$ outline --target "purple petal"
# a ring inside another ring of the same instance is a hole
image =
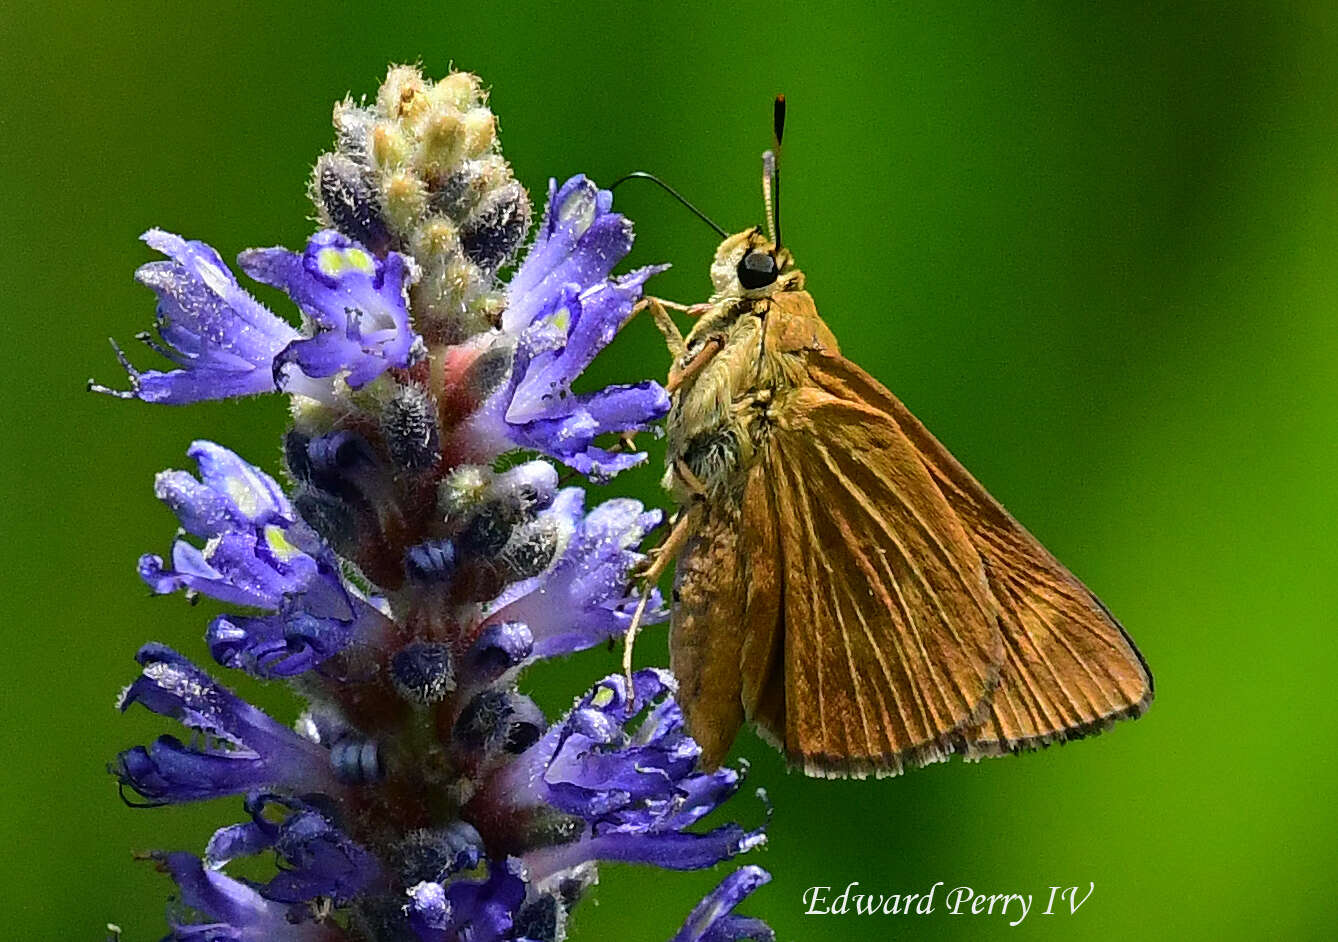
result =
[[[488,878],[480,882],[460,880],[451,883],[446,889],[446,897],[452,912],[451,924],[460,937],[471,942],[490,942],[504,938],[512,926],[517,912],[524,901],[526,890],[523,869],[518,861],[510,858],[501,863],[490,861]]]
[[[380,877],[380,868],[374,856],[335,828],[321,815],[313,811],[301,811],[289,817],[280,827],[275,847],[286,867],[262,889],[262,894],[270,899],[287,903],[304,903],[323,896],[343,905]]]
[[[174,718],[206,740],[198,747],[188,747],[172,737],[163,736],[148,747],[136,747],[122,753],[114,769],[121,781],[149,800],[171,802],[196,800],[261,788],[283,788],[315,790],[336,788],[325,749],[304,739],[222,687],[185,658],[163,645],[149,644],[138,652],[143,674],[124,691],[118,705],[123,710],[137,702],[156,713]],[[211,739],[227,745],[210,746]]]
[[[301,255],[279,248],[249,250],[238,259],[241,266],[253,279],[283,289],[316,326],[318,333],[312,338],[292,340],[275,361],[275,376],[286,376],[286,367],[295,366],[308,377],[326,377],[345,372],[348,386],[358,389],[392,367],[405,368],[422,355],[422,340],[411,328],[406,289],[416,276],[409,258],[390,251],[383,260],[332,229],[313,235]]]
[[[728,876],[696,906],[681,929],[669,942],[736,942],[747,939],[769,942],[774,939],[774,932],[759,920],[734,915],[732,911],[749,895],[772,878],[760,867],[749,865],[740,868]]]
[[[534,320],[545,301],[563,286],[572,283],[584,288],[603,280],[630,250],[633,236],[631,224],[621,215],[611,212],[612,193],[600,190],[585,176],[575,176],[559,187],[550,179],[548,207],[533,244],[508,286],[509,305],[502,322],[503,330],[514,333]]]
[[[617,499],[605,502],[583,517],[584,492],[572,487],[561,492],[548,512],[575,522],[575,531],[559,561],[547,573],[512,585],[488,606],[488,622],[517,621],[526,623],[534,640],[534,656],[547,657],[585,649],[626,631],[637,597],[629,585],[631,570],[645,558],[636,548],[662,519],[659,510],[646,511],[635,499]],[[654,624],[667,618],[657,591],[648,604],[643,623]]]
[[[319,617],[300,610],[259,617],[220,615],[211,622],[205,637],[211,653],[220,665],[233,669],[240,669],[261,677],[291,677],[315,668],[329,658],[358,643],[374,643],[380,640],[388,627],[388,619],[368,603],[357,598],[357,618]]]
[[[587,859],[651,864],[665,869],[686,870],[707,868],[765,843],[765,835],[758,831],[747,831],[737,824],[730,823],[703,834],[675,831],[644,833],[613,833],[596,836],[585,842],[583,856]]]
[[[206,846],[204,861],[212,868],[216,870],[235,858],[253,856],[272,848],[278,835],[278,828],[268,821],[254,821],[228,826],[215,831]]]
[[[144,234],[144,241],[172,260],[142,265],[135,278],[158,294],[157,331],[162,342],[149,344],[180,367],[167,372],[154,371],[138,372],[122,358],[131,379],[132,391],[120,395],[145,401],[178,404],[274,391],[272,365],[277,353],[299,336],[296,331],[245,292],[211,246],[154,229]]]
[[[301,911],[266,899],[255,889],[216,870],[207,868],[195,855],[177,851],[158,858],[178,885],[183,904],[219,922],[210,924],[174,924],[173,938],[196,942],[219,939],[233,939],[245,942],[313,942],[332,939],[329,927],[313,921],[298,921]]]
[[[640,297],[644,282],[663,267],[644,268],[619,278],[609,278],[613,268],[632,247],[631,223],[611,210],[612,196],[579,175],[559,188],[551,181],[549,207],[531,250],[509,284],[500,333],[514,345],[511,373],[463,425],[460,435],[480,453],[518,447],[538,450],[585,474],[603,479],[644,461],[646,454],[614,453],[593,445],[598,436],[644,428],[668,412],[669,396],[654,382],[577,396],[572,390],[573,382],[612,339]]]
[[[422,942],[444,942],[447,938],[446,934],[451,927],[452,908],[446,897],[445,888],[438,883],[424,881],[407,890],[410,900],[407,907],[409,922],[415,933]]]
[[[167,569],[162,559],[154,554],[141,557],[138,568],[141,577],[155,594],[164,594],[185,589],[198,592],[229,603],[273,610],[280,608],[288,595],[300,592],[312,585],[320,578],[320,564],[288,542],[282,529],[271,525],[259,532],[228,532],[212,540],[204,552],[182,539],[173,544],[172,569]]]
[[[466,666],[475,683],[489,683],[525,661],[532,655],[534,644],[532,633],[525,623],[517,621],[502,621],[485,626],[471,647],[466,659]]]
[[[538,320],[527,328],[522,344],[536,334],[541,337],[555,333],[562,339],[546,344],[557,348],[532,353],[506,413],[507,422],[522,424],[538,419],[559,417],[568,410],[572,382],[613,339],[639,298],[645,281],[665,268],[661,266],[640,269],[618,280],[599,283],[575,297],[564,296]]]

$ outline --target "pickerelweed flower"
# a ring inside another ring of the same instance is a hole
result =
[[[207,648],[218,665],[265,679],[288,678],[308,704],[294,727],[276,721],[166,644],[146,644],[137,655],[141,671],[118,701],[173,718],[191,733],[124,750],[111,767],[128,801],[154,806],[238,795],[246,817],[215,832],[201,855],[165,850],[154,857],[180,888],[170,937],[185,940],[420,940],[434,942],[565,939],[570,911],[607,860],[678,869],[706,868],[764,843],[762,828],[698,825],[742,786],[737,769],[703,770],[664,670],[599,679],[554,723],[516,685],[534,660],[583,650],[624,633],[631,619],[641,544],[662,516],[627,498],[589,506],[583,488],[562,485],[551,459],[598,480],[646,459],[613,443],[664,416],[668,395],[654,382],[576,393],[572,384],[628,318],[654,268],[613,274],[633,243],[630,222],[612,210],[611,195],[582,176],[550,186],[544,216],[523,259],[503,281],[531,225],[530,203],[498,148],[494,120],[476,77],[458,72],[432,84],[414,68],[395,67],[372,104],[336,106],[337,149],[318,159],[310,187],[323,228],[298,253],[279,247],[244,251],[235,266],[247,278],[282,290],[300,312],[298,327],[263,306],[210,246],[153,229],[144,240],[161,255],[136,274],[158,296],[155,336],[142,338],[172,366],[140,370],[118,350],[129,388],[94,390],[169,405],[279,391],[291,396],[293,422],[282,440],[288,488],[222,445],[198,440],[187,451],[196,468],[160,473],[154,490],[181,525],[168,554],[142,556],[138,573],[154,594],[209,595],[227,608],[206,627]],[[750,865],[731,873],[690,915],[673,942],[772,938],[766,925],[732,912],[768,875]],[[270,854],[276,869],[268,880],[228,874],[231,861]],[[648,622],[665,618],[662,599],[651,596]],[[544,457],[497,460],[519,449]]]

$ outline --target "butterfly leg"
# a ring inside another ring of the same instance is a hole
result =
[[[669,315],[668,310],[690,311],[692,307],[650,296],[642,298],[634,307],[624,322],[623,327],[642,311],[649,311],[656,326],[664,337],[666,345],[675,361],[686,354],[686,343],[680,330]]]
[[[704,346],[681,367],[675,366],[670,372],[665,388],[671,394],[709,363],[724,347],[724,338],[713,336],[706,339]]]
[[[659,579],[677,557],[690,536],[699,526],[701,502],[695,502],[677,516],[668,534],[659,546],[654,549],[651,564],[642,575],[643,587],[641,595],[624,638],[623,665],[624,674],[627,684],[629,710],[634,702],[632,678],[633,655],[635,642],[646,607]]]

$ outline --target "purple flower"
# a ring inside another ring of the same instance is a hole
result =
[[[156,478],[155,494],[175,512],[187,534],[206,540],[204,550],[183,538],[174,542],[171,568],[157,555],[144,555],[139,564],[140,575],[156,594],[185,590],[274,613],[268,616],[220,615],[211,623],[207,635],[214,658],[226,666],[244,668],[265,676],[287,676],[305,671],[356,641],[374,637],[388,622],[383,614],[343,579],[335,555],[299,518],[274,480],[224,447],[199,440],[187,452],[199,465],[199,480],[184,471],[165,471]]]
[[[517,915],[526,898],[527,886],[522,868],[514,858],[489,865],[487,878],[480,880],[456,880],[445,886],[432,882],[421,883],[409,890],[409,922],[421,942],[455,942],[461,940],[480,942],[519,938],[513,932]]]
[[[343,373],[349,387],[359,389],[392,367],[405,368],[425,355],[422,339],[411,328],[406,290],[417,276],[411,260],[393,251],[380,259],[358,244],[330,229],[312,237],[301,255],[282,248],[252,249],[241,254],[239,264],[252,279],[280,288],[291,297],[311,323],[315,336],[293,341],[274,359],[273,372],[281,388],[288,389],[293,365],[308,377],[323,378]],[[291,391],[302,392],[300,384]]]
[[[294,396],[281,452],[292,491],[223,446],[197,440],[188,451],[199,469],[160,473],[154,489],[181,522],[168,559],[143,555],[138,572],[154,594],[205,595],[238,609],[213,616],[205,637],[216,662],[264,678],[286,677],[307,704],[292,729],[248,703],[170,647],[152,643],[139,650],[140,675],[120,695],[121,710],[137,703],[190,731],[122,751],[111,766],[125,797],[155,805],[240,796],[247,817],[212,834],[202,859],[186,852],[153,854],[179,885],[181,905],[169,915],[173,938],[203,942],[365,939],[371,942],[555,942],[566,937],[569,912],[610,860],[674,869],[707,868],[764,843],[763,829],[701,822],[740,789],[738,770],[703,771],[666,672],[651,670],[603,679],[555,724],[519,685],[527,665],[621,636],[640,597],[635,576],[662,513],[625,498],[588,506],[582,487],[563,487],[552,460],[515,461],[516,449],[534,450],[596,480],[646,459],[612,447],[610,436],[644,430],[668,410],[668,394],[654,382],[576,393],[577,379],[628,318],[654,268],[613,275],[632,247],[632,224],[612,210],[612,196],[581,175],[549,189],[546,215],[509,285],[497,278],[530,227],[528,197],[502,158],[481,82],[458,72],[434,85],[413,68],[394,67],[373,104],[336,106],[337,149],[319,161],[311,190],[325,225],[301,250],[249,249],[237,261],[249,277],[285,292],[303,314],[296,329],[252,299],[211,247],[154,230],[145,240],[167,256],[137,273],[158,297],[158,350],[174,364],[169,371],[130,372],[130,398],[175,404],[281,390]],[[765,926],[732,911],[767,875],[745,866],[704,899],[672,942],[770,938]],[[662,597],[651,594],[647,623],[665,619]]]
[[[664,267],[648,267],[614,279],[609,273],[632,247],[632,228],[626,218],[611,211],[612,195],[578,175],[559,188],[551,181],[548,209],[532,247],[507,287],[507,306],[496,342],[514,348],[509,379],[489,397],[470,422],[469,431],[476,441],[502,450],[502,443],[540,451],[587,475],[602,479],[645,460],[645,454],[615,453],[593,444],[603,434],[641,430],[668,412],[668,394],[655,382],[610,387],[593,393],[573,393],[571,384],[611,340],[630,314],[645,281]]]
[[[158,859],[177,884],[184,904],[212,921],[208,922],[174,922],[170,938],[182,942],[321,942],[347,938],[334,924],[314,921],[310,907],[294,907],[268,899],[254,887],[205,865],[200,859],[189,853],[177,852],[158,855]]]
[[[611,860],[652,864],[667,869],[697,869],[710,866],[766,842],[762,829],[750,831],[731,823],[701,834],[686,830],[729,798],[741,784],[740,774],[729,767],[703,773],[696,768],[701,749],[685,732],[681,710],[672,698],[673,680],[667,672],[647,668],[635,674],[635,706],[629,704],[625,681],[620,675],[608,676],[577,702],[563,722],[554,726],[515,762],[501,770],[487,788],[498,803],[516,811],[543,804],[583,820],[586,824],[575,841],[539,848],[523,857],[533,880],[540,881],[588,861]]]
[[[148,402],[178,404],[270,392],[280,389],[326,402],[332,397],[330,378],[342,374],[348,386],[357,390],[392,367],[405,368],[425,355],[421,339],[410,326],[406,289],[416,276],[412,261],[392,251],[381,259],[333,230],[313,235],[301,255],[281,248],[253,249],[243,253],[238,262],[252,279],[284,289],[308,319],[308,329],[300,333],[245,292],[213,248],[155,229],[144,235],[144,240],[173,260],[141,266],[136,278],[158,294],[157,329],[161,342],[143,338],[149,346],[179,366],[170,372],[138,371],[117,351],[131,379],[131,391],[119,392],[90,382],[91,389]]]
[[[218,684],[188,660],[165,646],[149,643],[136,655],[143,672],[121,695],[118,705],[123,712],[136,702],[158,714],[173,717],[202,738],[198,745],[189,746],[170,736],[162,736],[148,747],[135,747],[121,753],[113,770],[122,783],[153,803],[175,803],[243,793],[255,789],[284,789],[292,791],[339,791],[326,750],[280,724]]]
[[[346,903],[380,879],[381,871],[375,856],[340,832],[325,816],[301,801],[264,793],[248,796],[245,807],[252,821],[220,829],[208,843],[205,859],[211,868],[219,869],[236,857],[253,856],[272,849],[282,866],[277,876],[258,888],[264,897],[281,903],[296,904],[327,898],[340,904]],[[289,813],[281,823],[274,823],[265,814],[270,806],[288,809]]]
[[[549,513],[570,536],[560,559],[544,573],[512,584],[503,594],[486,606],[487,623],[518,622],[525,623],[533,640],[533,655],[546,657],[575,652],[624,634],[638,597],[629,588],[630,574],[646,557],[636,549],[663,518],[660,510],[645,511],[641,503],[630,499],[611,499],[584,514],[584,493],[579,487],[561,490]],[[658,590],[654,591],[642,622],[652,625],[667,618]]]
[[[244,291],[214,249],[201,242],[185,240],[176,235],[153,228],[142,237],[147,244],[172,259],[142,265],[135,278],[158,294],[156,327],[161,343],[140,335],[149,346],[179,366],[167,372],[137,370],[117,351],[130,377],[131,390],[123,393],[90,383],[90,388],[127,398],[137,398],[147,402],[178,404],[274,391],[272,364],[277,354],[299,336],[297,332]]]

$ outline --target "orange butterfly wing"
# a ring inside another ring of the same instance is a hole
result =
[[[702,764],[712,769],[722,761],[744,719],[739,666],[743,637],[767,631],[766,624],[748,618],[745,588],[750,557],[740,552],[738,545],[742,529],[730,508],[702,503],[692,508],[691,536],[677,560],[675,569],[670,633],[670,669],[680,684],[676,695],[689,730],[702,749]]]
[[[775,578],[748,578],[747,629],[742,646],[743,707],[750,718],[810,775],[890,774],[946,758],[986,709],[1003,657],[996,613],[978,553],[904,434],[888,416],[862,403],[837,397],[817,387],[801,387],[777,398],[764,455],[745,492],[744,520],[771,517],[775,527],[747,526],[739,546],[748,561],[777,560]]]
[[[1025,529],[964,468],[894,395],[852,362],[813,350],[808,357],[809,376],[828,394],[845,401],[861,402],[896,422],[962,524],[983,561],[991,589],[999,607],[1004,646],[1001,680],[980,723],[969,729],[959,749],[969,757],[1004,754],[1101,732],[1119,719],[1141,716],[1153,698],[1153,679],[1133,641],[1102,603]]]

